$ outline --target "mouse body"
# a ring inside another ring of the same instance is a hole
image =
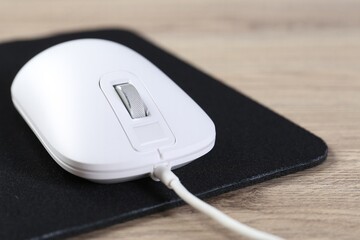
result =
[[[83,178],[102,183],[120,182],[151,175],[155,166],[166,164],[173,168],[182,166],[205,154],[212,149],[215,143],[215,127],[212,121],[202,109],[179,87],[166,75],[152,63],[132,49],[115,42],[99,39],[81,39],[61,43],[41,52],[24,65],[15,78],[11,87],[12,100],[17,110],[25,120],[54,160],[63,168],[69,172]]]

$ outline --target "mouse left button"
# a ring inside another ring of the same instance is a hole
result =
[[[123,103],[130,115],[132,119],[141,118],[148,116],[148,110],[142,99],[140,95],[136,89],[133,85],[128,83],[123,83],[125,84],[119,84],[114,86],[115,89],[121,99]]]

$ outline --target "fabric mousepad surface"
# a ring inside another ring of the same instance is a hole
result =
[[[321,139],[252,100],[175,57],[134,33],[126,30],[104,30],[87,32],[73,33],[35,40],[11,42],[0,44],[0,195],[0,239],[39,239],[62,238],[129,220],[183,204],[176,195],[161,184],[148,178],[122,183],[107,185],[93,183],[74,176],[62,169],[50,156],[13,106],[10,93],[10,86],[16,74],[25,63],[38,53],[56,44],[70,40],[84,38],[98,38],[111,40],[125,45],[138,52],[157,66],[196,101],[214,121],[216,128],[216,144],[212,151],[195,161],[175,171],[185,186],[202,199],[311,167],[321,163],[327,156],[327,146]]]

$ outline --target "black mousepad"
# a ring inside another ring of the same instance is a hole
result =
[[[314,166],[322,162],[327,156],[327,146],[321,139],[265,107],[223,84],[205,73],[193,67],[131,31],[123,30],[104,30],[87,32],[73,33],[40,39],[11,42],[0,44],[0,223],[0,239],[40,239],[61,238],[93,230],[178,206],[182,203],[177,196],[161,184],[148,178],[128,182],[109,185],[96,184],[76,177],[59,167],[49,155],[14,107],[11,100],[10,87],[15,75],[24,64],[36,54],[49,47],[68,40],[83,38],[101,38],[121,43],[135,50],[155,64],[192,97],[207,113],[215,123],[217,133],[216,144],[212,151],[194,162],[175,171],[186,187],[197,196],[204,198],[216,195]]]

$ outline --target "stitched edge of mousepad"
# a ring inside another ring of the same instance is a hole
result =
[[[15,109],[11,101],[10,90],[11,83],[19,69],[37,53],[60,42],[82,38],[101,38],[121,43],[135,50],[155,64],[172,79],[200,105],[214,121],[217,133],[216,145],[212,151],[195,161],[175,171],[185,186],[199,198],[206,198],[308,168],[321,163],[327,157],[327,147],[324,141],[311,133],[254,101],[183,61],[131,31],[119,29],[102,30],[63,34],[40,39],[17,41],[0,44],[0,111],[2,115],[0,122],[0,211],[1,218],[0,231],[0,239],[45,239],[66,237],[100,228],[171,208],[183,204],[177,196],[165,187],[147,178],[130,182],[108,185],[92,183],[74,176],[61,169],[51,158]]]

